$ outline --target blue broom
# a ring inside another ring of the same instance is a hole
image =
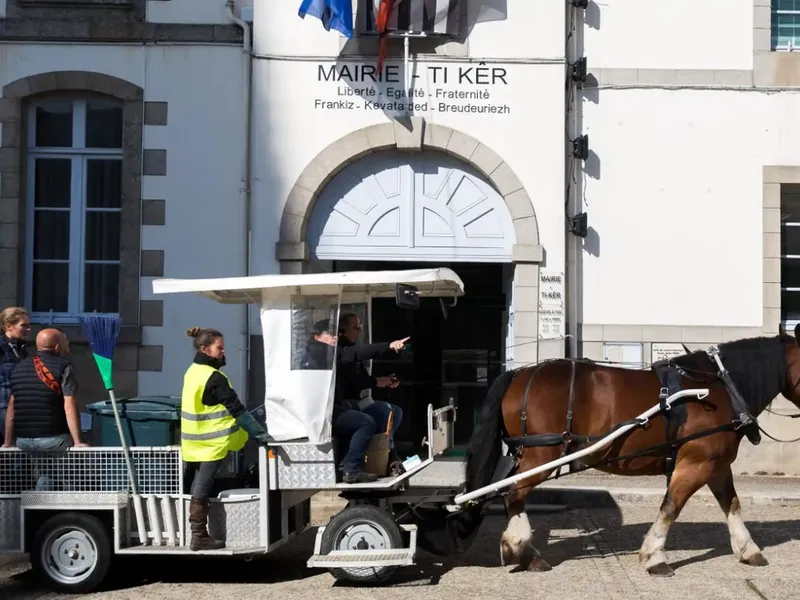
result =
[[[142,500],[138,490],[133,462],[128,448],[120,418],[113,385],[113,356],[118,336],[121,326],[121,318],[114,316],[91,314],[79,315],[79,321],[83,332],[92,350],[94,359],[99,371],[105,387],[108,391],[123,452],[127,465],[129,478],[132,492],[140,541],[145,546],[149,541],[144,524]]]

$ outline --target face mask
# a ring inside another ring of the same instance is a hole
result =
[[[217,359],[221,367],[226,365],[226,356],[224,355]]]

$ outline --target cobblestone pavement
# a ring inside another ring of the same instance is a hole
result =
[[[155,599],[171,600],[209,598],[220,600],[249,598],[359,600],[380,596],[399,600],[551,598],[605,600],[640,598],[648,600],[703,599],[770,600],[800,599],[800,525],[796,506],[747,506],[743,515],[756,543],[760,544],[771,565],[760,569],[738,564],[731,554],[727,530],[718,507],[700,498],[692,500],[672,529],[667,547],[668,557],[677,574],[672,578],[658,579],[648,576],[638,564],[637,550],[658,509],[640,506],[593,510],[579,509],[530,513],[537,545],[554,568],[548,573],[513,572],[513,568],[499,566],[498,543],[505,519],[500,516],[490,516],[468,554],[442,562],[421,552],[418,566],[406,569],[390,589],[348,587],[336,583],[327,572],[307,570],[303,564],[312,551],[313,531],[275,554],[246,562],[240,560],[191,558],[129,559],[120,562],[110,577],[108,590],[83,597],[100,600]],[[0,600],[26,600],[63,598],[36,588],[24,563],[0,565]]]

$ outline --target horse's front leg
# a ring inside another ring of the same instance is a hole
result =
[[[769,564],[758,545],[754,542],[741,516],[741,506],[734,487],[732,471],[729,465],[712,476],[708,483],[709,487],[717,500],[725,515],[729,529],[731,546],[734,554],[739,561],[750,566],[765,566]]]
[[[508,520],[506,529],[502,535],[500,544],[501,560],[502,565],[518,563],[523,570],[534,571],[549,571],[551,567],[541,556],[540,552],[536,549],[532,542],[532,529],[525,508],[526,493],[516,492],[510,496],[506,504],[506,509]]]
[[[655,576],[672,576],[675,571],[668,565],[664,550],[670,526],[678,517],[685,504],[694,493],[707,483],[713,471],[713,463],[707,461],[690,463],[684,459],[676,462],[676,467],[673,473],[671,481],[661,506],[658,516],[645,537],[639,553],[640,563],[644,563],[647,572]]]
[[[528,496],[535,487],[547,479],[553,470],[549,470],[532,476],[527,479],[518,482],[506,499],[506,512],[508,519],[507,527],[501,538],[501,562],[504,566],[517,561],[523,570],[539,572],[548,571],[552,568],[541,556],[540,552],[535,548],[532,542],[532,529],[525,508],[525,503]],[[558,457],[558,449],[551,447],[534,447],[525,449],[518,471],[523,472],[550,461]]]

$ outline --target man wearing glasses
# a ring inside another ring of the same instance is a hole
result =
[[[371,391],[374,387],[396,388],[400,381],[394,376],[373,377],[367,370],[365,362],[402,351],[409,337],[388,343],[358,344],[362,327],[358,316],[352,312],[340,315],[337,363],[337,398],[340,409],[335,411],[333,426],[335,435],[350,437],[349,451],[343,460],[344,482],[351,483],[374,481],[376,476],[362,471],[360,466],[373,434],[386,430],[390,416],[393,412],[392,426],[389,439],[390,457],[390,470],[402,470],[402,463],[394,448],[394,435],[402,420],[402,411],[399,406],[385,402],[377,402],[372,398]]]

